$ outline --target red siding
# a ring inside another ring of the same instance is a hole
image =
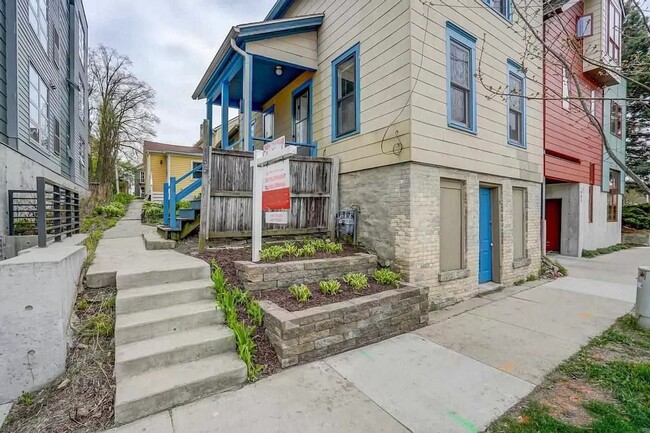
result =
[[[590,183],[590,164],[595,164],[596,168],[595,183],[600,184],[602,165],[602,139],[582,109],[577,99],[571,100],[571,107],[568,111],[562,107],[562,64],[551,54],[546,52],[544,70],[545,91],[544,106],[544,145],[547,153],[545,157],[545,177],[571,182]],[[576,19],[583,13],[583,3],[579,2],[564,13],[545,20],[545,40],[554,51],[564,53],[565,58],[572,63],[573,71],[580,83],[583,97],[590,98],[592,89],[596,91],[596,98],[603,98],[603,90],[582,73],[582,60],[575,48],[569,48],[570,43],[577,44],[577,50],[582,50],[581,42],[574,38]],[[577,92],[573,79],[569,76],[570,96],[576,98]],[[596,100],[596,114],[602,122],[602,99]],[[589,100],[586,106],[590,106]]]

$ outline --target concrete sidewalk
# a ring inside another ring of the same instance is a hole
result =
[[[650,249],[635,249],[605,256],[613,261],[626,263],[605,272],[603,262],[586,259],[560,259],[574,276],[544,284],[530,283],[462,303],[448,309],[431,313],[431,324],[415,332],[313,363],[289,369],[238,391],[223,394],[173,409],[112,431],[116,433],[155,432],[159,433],[268,432],[356,432],[363,431],[396,432],[463,433],[480,431],[541,383],[543,377],[592,338],[607,329],[616,319],[634,308],[629,292],[635,287],[634,277],[621,274],[635,272],[635,266],[650,263]]]

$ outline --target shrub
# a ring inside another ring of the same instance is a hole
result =
[[[293,295],[297,302],[304,303],[308,301],[311,297],[311,292],[309,288],[303,284],[298,285],[292,285],[289,289],[290,293]]]
[[[264,313],[258,302],[254,299],[250,297],[247,307],[247,313],[252,322],[257,326],[262,326]]]
[[[381,268],[374,271],[374,279],[379,283],[385,285],[394,285],[395,287],[399,287],[399,280],[401,276],[400,274],[393,271],[387,268]]]
[[[104,206],[96,206],[94,210],[95,214],[100,215],[107,217],[121,217],[125,215],[126,211],[124,205],[118,202],[114,202]]]
[[[328,295],[334,295],[338,293],[341,289],[341,284],[339,281],[335,280],[330,280],[326,281],[321,281],[319,284],[320,289],[323,294]]]
[[[111,202],[116,202],[122,204],[123,206],[127,206],[128,205],[134,200],[134,196],[124,193],[118,193],[120,194],[116,194],[111,197]]]
[[[364,289],[368,287],[368,279],[366,275],[361,273],[349,273],[344,276],[343,281],[349,285],[354,291],[359,291]]]
[[[143,203],[143,210],[145,222],[151,224],[155,224],[162,223],[163,219],[163,206],[161,203],[147,202],[149,201]]]
[[[341,253],[343,250],[343,245],[339,243],[333,242],[325,242],[325,244],[324,251],[328,253],[335,254]]]
[[[638,230],[650,230],[650,203],[642,203],[644,204],[625,205],[622,210],[623,226]]]
[[[181,200],[176,203],[176,208],[177,210],[182,209],[187,209],[191,207],[191,203],[188,201]]]
[[[312,245],[304,245],[303,247],[299,249],[297,254],[296,255],[300,257],[307,257],[314,256],[317,252],[316,248]]]

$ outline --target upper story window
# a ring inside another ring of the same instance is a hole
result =
[[[32,28],[36,34],[44,49],[47,51],[48,43],[48,34],[47,11],[47,0],[29,0],[29,21]]]
[[[332,63],[332,77],[333,81],[332,90],[332,141],[350,136],[360,132],[360,84],[359,43],[335,59]]]
[[[576,38],[583,38],[588,37],[593,35],[593,15],[591,14],[578,17],[576,24]]]
[[[620,49],[622,25],[622,14],[616,0],[609,0],[608,3],[607,26],[607,55],[616,61],[620,61]]]
[[[611,134],[615,136],[620,138],[622,135],[622,125],[623,121],[622,117],[622,107],[616,102],[612,101],[610,111],[610,130]]]
[[[463,30],[448,21],[447,26],[447,105],[448,125],[471,132],[476,132],[477,128],[476,121],[476,96],[474,72],[475,64],[475,45],[476,39]]]
[[[508,142],[511,144],[524,147],[526,146],[525,125],[526,121],[525,114],[525,76],[518,65],[508,61]]]
[[[30,63],[29,74],[29,114],[30,118],[29,129],[29,134],[30,142],[43,146],[47,149],[49,133],[48,112],[48,88],[45,82]]]
[[[81,77],[79,77],[79,116],[82,121],[85,121],[86,117],[86,94],[85,87],[83,81]]]
[[[592,116],[595,116],[596,114],[596,90],[594,90],[592,89],[590,93],[591,97],[590,102],[590,112]]]
[[[567,68],[563,66],[562,71],[562,107],[567,110],[571,109],[570,108],[570,103],[569,99],[570,95],[570,89],[569,72]]]
[[[510,6],[509,4],[510,0],[484,0],[487,5],[489,6],[505,18],[509,20],[510,18]]]
[[[57,32],[56,27],[53,31],[53,49],[52,56],[53,62],[55,66],[58,70],[59,66],[60,58],[60,40],[58,30]]]
[[[618,222],[618,196],[620,189],[620,172],[616,170],[610,170],[609,177],[608,207],[607,211],[608,215],[608,222]]]
[[[267,139],[274,139],[274,106],[272,106],[265,111],[264,110],[263,117],[263,137]]]
[[[81,63],[84,68],[86,67],[86,56],[87,52],[86,41],[86,36],[84,27],[80,16],[78,20],[79,32],[79,42],[78,46],[79,52],[79,56]]]
[[[140,183],[145,183],[145,173],[146,172],[142,171],[138,174],[140,174]]]

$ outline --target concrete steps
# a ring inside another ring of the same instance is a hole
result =
[[[160,257],[160,267],[154,265],[156,263],[147,263],[146,271],[144,267],[140,269],[136,268],[117,273],[116,279],[116,283],[119,290],[124,290],[138,287],[192,281],[210,278],[210,268],[208,264],[204,262],[197,263],[198,259],[186,260],[191,258],[172,251],[158,251],[157,253]],[[179,256],[183,259],[178,259],[174,256]]]
[[[142,374],[118,381],[117,386],[115,404],[115,417],[116,423],[120,424],[132,421],[208,395],[238,388],[246,381],[246,366],[239,358],[236,353],[230,352],[215,356],[149,371]]]
[[[115,355],[115,370],[117,377],[126,378],[145,373],[150,370],[169,366],[176,364],[214,356],[237,349],[233,333],[230,329],[222,325],[216,325],[184,331],[118,346]]]
[[[127,314],[192,302],[211,299],[213,284],[208,278],[194,281],[148,286],[129,289],[120,291],[117,295],[116,302],[116,308],[117,314]]]

